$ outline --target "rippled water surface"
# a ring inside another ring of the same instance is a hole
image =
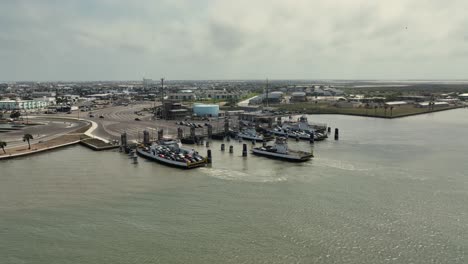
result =
[[[0,263],[334,263],[468,263],[468,109],[460,109],[441,113],[391,120],[344,116],[309,116],[310,120],[341,128],[340,141],[329,140],[315,144],[313,162],[294,164],[250,156],[246,159],[241,158],[241,144],[233,142],[235,154],[223,153],[219,150],[220,142],[213,144],[214,167],[187,171],[169,168],[140,159],[139,165],[133,165],[126,155],[115,152],[94,152],[79,146],[24,158],[0,162]],[[310,150],[310,144],[290,142],[290,148]],[[199,147],[199,152],[206,152],[205,147]]]

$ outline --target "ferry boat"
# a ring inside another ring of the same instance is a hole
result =
[[[270,131],[272,133],[278,136],[283,136],[302,139],[305,140],[310,140],[310,136],[313,132],[315,141],[320,141],[328,138],[326,131],[326,125],[323,124],[319,125],[313,125],[309,124],[307,117],[304,115],[297,119],[297,121],[285,121],[282,125],[275,128]],[[292,119],[292,117],[289,118]]]
[[[282,159],[288,161],[298,162],[302,162],[310,160],[313,156],[313,154],[308,152],[301,151],[289,150],[287,143],[287,139],[283,137],[277,137],[274,146],[265,146],[253,148],[252,151],[253,154],[270,158],[278,159]]]
[[[207,159],[199,154],[194,149],[190,150],[182,148],[180,142],[173,140],[163,140],[148,146],[143,146],[137,147],[137,154],[142,157],[150,160],[158,162],[164,165],[176,167],[186,169],[190,169],[205,166]]]
[[[247,129],[243,131],[242,131],[237,134],[237,136],[243,139],[255,141],[260,142],[272,140],[272,137],[265,136],[256,132],[255,129]]]
[[[279,136],[291,138],[298,138],[302,140],[310,140],[310,136],[313,132],[314,136],[314,141],[320,141],[325,139],[329,137],[326,133],[315,131],[317,130],[310,129],[306,131],[296,130],[294,130],[290,128],[277,127],[271,130],[270,131],[270,132],[277,136]]]
[[[282,128],[288,130],[298,131],[302,131],[308,133],[315,132],[315,130],[308,122],[307,116],[303,115],[296,121],[286,121],[282,124]]]

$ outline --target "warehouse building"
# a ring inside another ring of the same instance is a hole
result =
[[[296,102],[303,102],[307,101],[306,93],[304,92],[294,92],[291,94],[290,101],[291,103]]]

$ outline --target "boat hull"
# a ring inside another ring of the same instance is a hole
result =
[[[255,148],[251,150],[253,154],[265,157],[274,159],[278,159],[293,162],[304,162],[310,160],[313,156],[312,154],[296,155],[292,155],[277,153],[255,149]]]
[[[153,155],[152,154],[145,151],[140,148],[137,148],[137,154],[142,157],[147,159],[153,161],[160,163],[164,165],[183,169],[191,169],[205,166],[206,162],[206,159],[202,161],[198,162],[188,163],[171,160],[170,160]]]

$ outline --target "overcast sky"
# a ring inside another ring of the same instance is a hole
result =
[[[156,79],[163,76],[169,79],[308,79],[468,79],[468,0],[373,0],[140,0],[0,0],[0,80],[136,80],[144,77]]]

